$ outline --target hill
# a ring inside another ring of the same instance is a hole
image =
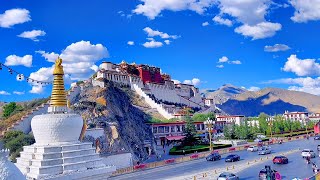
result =
[[[224,103],[231,98],[235,97],[236,95],[241,94],[249,91],[245,90],[247,89],[237,87],[230,84],[226,84],[216,90],[204,90],[201,94],[207,98],[213,99],[216,104],[222,104]]]
[[[220,108],[229,114],[241,114],[247,116],[256,116],[263,112],[269,114],[282,114],[285,110],[292,111],[299,111],[316,112],[320,112],[320,97],[318,96],[303,92],[294,91],[276,88],[266,88],[261,90],[253,92],[254,91],[246,91],[235,96],[234,96],[219,106]]]

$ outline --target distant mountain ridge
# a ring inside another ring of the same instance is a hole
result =
[[[234,115],[256,116],[263,112],[271,115],[278,114],[283,114],[285,110],[292,111],[303,111],[315,113],[316,112],[320,112],[320,96],[318,96],[303,92],[276,88],[265,88],[258,91],[249,91],[242,88],[236,87],[232,85],[225,85],[215,91],[204,91],[207,92],[206,98],[213,98],[216,102],[217,106],[227,113]],[[234,89],[234,92],[229,91],[229,89]],[[217,97],[220,97],[221,99],[214,99]]]
[[[226,84],[215,90],[205,90],[202,92],[202,96],[203,95],[207,98],[213,99],[216,104],[222,104],[224,103],[231,98],[235,97],[236,95],[241,94],[247,92],[247,90],[246,89],[237,87],[230,84]]]

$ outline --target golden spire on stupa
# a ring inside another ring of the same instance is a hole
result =
[[[64,78],[63,80],[64,73],[62,64],[62,60],[59,56],[55,62],[55,67],[53,72],[54,78],[52,92],[50,103],[50,106],[57,106],[55,107],[67,106],[67,102],[66,93],[64,87]]]

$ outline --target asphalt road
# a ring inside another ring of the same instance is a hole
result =
[[[213,162],[208,162],[204,159],[201,159],[193,161],[156,168],[123,175],[109,178],[112,179],[122,180],[129,179],[147,179],[155,180],[162,179],[173,179],[176,177],[196,174],[203,171],[208,171],[213,170],[217,168],[221,168],[232,165],[243,164],[243,161],[248,161],[256,159],[260,156],[255,152],[240,151],[233,153],[240,155],[241,159],[239,162],[227,163],[224,160],[225,157],[231,153],[222,155],[222,160]],[[311,165],[307,166],[307,165],[302,159],[299,153],[295,153],[288,156],[289,160],[289,164],[281,166],[282,165],[271,165],[278,171],[285,176],[284,179],[288,179],[292,177],[307,177],[312,175]],[[290,142],[285,143],[281,145],[277,144],[271,146],[273,153],[284,152],[295,149],[299,148],[303,149],[306,148],[310,148],[315,150],[318,143],[320,144],[320,141],[315,141],[312,139],[308,140],[301,140]],[[259,170],[263,168],[265,164],[261,164],[259,165],[253,166],[239,173],[238,174],[241,179],[257,179],[258,174]],[[315,160],[319,163],[320,168],[320,162],[318,156]],[[272,164],[271,159],[267,164]],[[300,169],[303,171],[302,173]]]
[[[290,180],[296,177],[303,179],[307,177],[309,177],[313,175],[312,169],[312,165],[311,164],[307,164],[305,160],[301,158],[301,151],[299,151],[299,152],[288,155],[289,163],[284,165],[274,165],[271,160],[266,163],[253,166],[237,174],[241,180],[256,180],[258,176],[259,171],[264,168],[265,165],[270,165],[272,169],[274,169],[278,171],[282,176],[282,180]],[[317,145],[320,144],[320,141],[319,141],[311,139],[309,140],[304,140],[298,141],[294,143],[287,143],[286,146],[288,146],[292,147],[296,145],[302,149],[306,148],[314,150],[316,153],[316,158],[312,158],[311,161],[318,165],[319,169],[320,167],[320,159],[318,155],[319,155],[317,151]]]

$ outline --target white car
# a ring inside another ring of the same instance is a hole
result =
[[[253,152],[258,151],[258,147],[256,146],[251,146],[246,150],[249,151]]]
[[[316,155],[314,151],[309,149],[304,149],[301,153],[302,158],[311,157],[311,158],[315,158]]]
[[[239,177],[236,175],[228,172],[225,172],[221,173],[217,179],[218,180],[239,180]]]

